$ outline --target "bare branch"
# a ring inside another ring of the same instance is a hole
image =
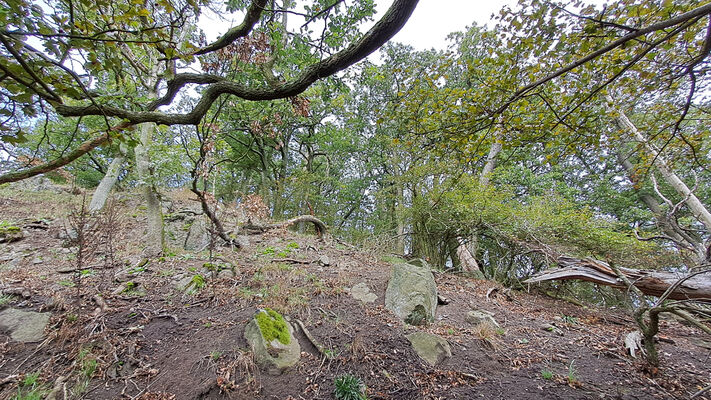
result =
[[[626,43],[644,35],[684,23],[690,20],[706,15],[711,14],[711,3],[709,3],[665,21],[659,22],[629,33],[615,41],[573,62],[562,68],[557,70],[546,76],[517,90],[508,100],[492,113],[492,115],[499,114],[506,110],[509,106],[532,90],[589,62],[621,46]]]

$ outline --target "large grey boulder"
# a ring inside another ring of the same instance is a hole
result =
[[[418,331],[405,336],[409,340],[417,354],[430,365],[434,366],[451,357],[451,350],[448,342],[444,339],[436,335]]]
[[[401,263],[394,265],[385,296],[385,303],[386,307],[407,323],[413,325],[422,325],[428,322],[433,322],[435,317],[435,311],[437,304],[437,292],[434,278],[427,263],[420,260],[417,265],[410,263]]]
[[[42,313],[31,311],[25,311],[13,308],[9,308],[0,312],[0,328],[9,331],[12,340],[18,342],[36,342],[42,340],[44,336],[44,331],[49,321],[51,313]]]
[[[281,315],[270,309],[259,310],[246,326],[244,335],[254,354],[256,364],[270,375],[278,375],[296,364],[300,358],[301,350],[298,341],[293,334],[293,327]]]
[[[165,216],[164,217],[166,238],[169,245],[173,247],[181,247],[186,250],[193,251],[201,251],[209,245],[210,238],[208,230],[209,223],[199,210],[188,209],[186,208]]]

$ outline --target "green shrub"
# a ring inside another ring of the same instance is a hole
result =
[[[345,374],[335,378],[334,381],[335,390],[334,394],[336,399],[341,400],[367,400],[366,387],[359,377],[349,374]]]

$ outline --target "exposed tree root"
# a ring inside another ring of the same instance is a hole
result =
[[[332,358],[332,355],[328,353],[324,347],[317,341],[303,323],[303,322],[298,319],[294,319],[306,337],[309,341],[319,352],[323,356],[327,358]]]

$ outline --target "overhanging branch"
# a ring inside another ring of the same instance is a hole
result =
[[[134,124],[149,122],[167,125],[190,125],[198,123],[215,100],[222,94],[234,95],[243,99],[253,101],[273,100],[295,96],[301,93],[317,80],[334,74],[361,60],[382,46],[402,28],[416,7],[418,0],[395,0],[384,16],[359,40],[353,43],[345,49],[321,61],[306,67],[301,74],[291,81],[275,87],[253,88],[242,85],[223,78],[208,74],[179,74],[168,83],[168,91],[163,98],[148,105],[147,111],[133,111],[111,106],[92,105],[78,106],[59,104],[53,105],[60,115],[67,117],[94,115],[103,115],[122,118]],[[180,90],[189,83],[209,84],[203,93],[201,98],[191,112],[184,114],[174,114],[154,111],[158,106],[169,104]]]

